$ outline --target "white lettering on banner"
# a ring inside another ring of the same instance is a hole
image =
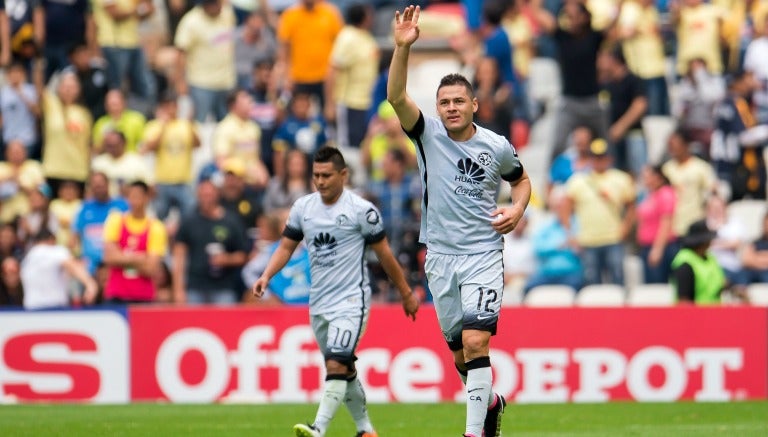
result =
[[[743,365],[743,351],[736,349],[691,349],[685,352],[685,361],[689,370],[702,369],[702,388],[694,394],[694,399],[698,401],[726,401],[732,398],[731,393],[725,390],[724,369],[732,371],[741,369]]]
[[[410,348],[397,355],[390,366],[389,379],[389,384],[395,399],[400,401],[415,402],[440,402],[441,396],[439,385],[444,377],[443,368],[439,356],[430,349],[418,348]],[[432,387],[418,388],[422,385],[431,385]]]
[[[579,376],[580,385],[578,391],[574,392],[572,398],[573,402],[605,402],[610,400],[610,395],[606,389],[614,387],[620,384],[625,375],[626,359],[620,352],[610,349],[601,348],[587,349],[574,349],[573,359],[579,366],[580,371]]]
[[[568,389],[565,385],[565,369],[568,363],[568,355],[566,349],[518,349],[517,357],[523,368],[522,383],[522,390],[516,397],[517,402],[566,402],[568,398]]]
[[[0,313],[0,397],[13,398],[21,400],[62,400],[101,403],[123,403],[129,400],[129,376],[128,371],[129,355],[128,328],[125,318],[116,312],[106,311],[73,312],[47,312],[25,313],[16,312]]]
[[[613,348],[521,348],[514,351],[491,350],[496,391],[510,395],[509,399],[518,402],[604,402],[612,399],[611,391],[625,387],[631,398],[640,401],[672,401],[680,399],[690,385],[692,372],[701,373],[701,388],[693,394],[696,400],[730,400],[739,387],[727,388],[726,372],[737,372],[744,368],[744,351],[739,348],[690,348],[679,351],[667,347],[651,346],[630,355]],[[291,326],[279,335],[274,327],[259,325],[244,330],[238,339],[236,349],[231,351],[215,333],[202,328],[186,328],[169,335],[159,348],[155,365],[159,387],[170,400],[181,402],[208,402],[222,399],[249,402],[318,402],[324,376],[323,356],[316,348],[311,328],[306,325]],[[370,402],[438,402],[444,398],[441,388],[446,378],[456,378],[454,369],[445,367],[442,356],[431,348],[412,347],[397,352],[384,348],[359,349],[356,366]],[[201,381],[189,384],[182,376],[182,359],[189,351],[197,351],[204,357],[206,371]],[[270,391],[265,388],[262,371],[266,369],[276,370],[276,387]],[[453,397],[458,401],[466,400],[464,390],[458,390]],[[237,380],[231,381],[232,374],[237,375]]]
[[[226,347],[218,337],[209,331],[201,328],[184,328],[170,335],[163,343],[158,351],[156,366],[156,374],[166,376],[158,379],[159,386],[171,401],[201,403],[210,402],[219,398],[226,388],[229,381],[229,370]],[[187,383],[181,375],[180,366],[183,356],[189,351],[198,351],[204,356],[206,372],[201,382],[194,384]]]
[[[650,401],[654,402],[665,401],[674,401],[681,397],[686,387],[688,380],[685,365],[677,352],[672,349],[664,347],[649,347],[638,352],[629,363],[627,370],[627,388],[632,397],[639,401]],[[662,369],[665,377],[662,386],[654,387],[650,381],[649,374],[651,369],[657,366]]]

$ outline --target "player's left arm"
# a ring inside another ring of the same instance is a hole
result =
[[[401,296],[404,310],[407,316],[415,320],[419,304],[417,297],[412,291],[406,280],[405,276],[398,261],[395,258],[385,236],[378,241],[369,245],[375,253],[382,267],[390,279],[397,288]]]
[[[509,181],[511,186],[511,197],[512,205],[508,207],[504,207],[498,208],[491,213],[492,219],[492,226],[499,234],[505,234],[514,230],[524,213],[530,200],[532,189],[530,180],[525,169],[520,166],[520,176]]]

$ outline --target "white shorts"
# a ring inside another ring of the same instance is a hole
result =
[[[494,336],[501,307],[503,287],[503,269],[502,250],[495,251],[468,255],[450,255],[427,253],[425,267],[429,288],[432,295],[438,319],[443,335],[451,350],[462,350],[462,331],[468,329],[488,331]]]
[[[365,309],[364,311],[347,312],[311,315],[311,326],[319,347],[326,360],[334,360],[351,367],[356,359],[354,354],[360,339],[364,333],[367,323],[369,311]]]

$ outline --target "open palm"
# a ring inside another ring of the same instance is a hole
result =
[[[401,46],[409,46],[415,42],[418,39],[419,33],[418,21],[420,12],[420,6],[407,6],[402,14],[398,11],[395,12],[395,17],[394,40],[396,45]]]

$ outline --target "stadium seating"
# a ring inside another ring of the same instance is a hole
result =
[[[768,208],[768,204],[763,200],[740,200],[730,203],[727,207],[727,211],[729,218],[735,219],[743,225],[746,241],[753,241],[760,237],[762,230],[762,222]]]
[[[575,303],[578,306],[603,307],[619,307],[624,305],[625,297],[625,291],[622,286],[613,284],[597,284],[585,286],[576,294]]]
[[[750,284],[747,289],[747,294],[752,305],[761,306],[768,306],[768,283],[757,283],[753,284]]]
[[[627,289],[631,289],[638,285],[643,284],[645,280],[644,277],[643,264],[642,260],[639,256],[631,254],[626,254],[623,262],[624,284]]]
[[[640,284],[630,289],[628,294],[626,303],[630,306],[670,306],[674,304],[675,300],[675,293],[673,287],[669,284],[658,283],[660,284]]]
[[[548,307],[573,306],[576,292],[572,287],[564,285],[543,285],[532,288],[523,300],[523,305],[530,307]]]

